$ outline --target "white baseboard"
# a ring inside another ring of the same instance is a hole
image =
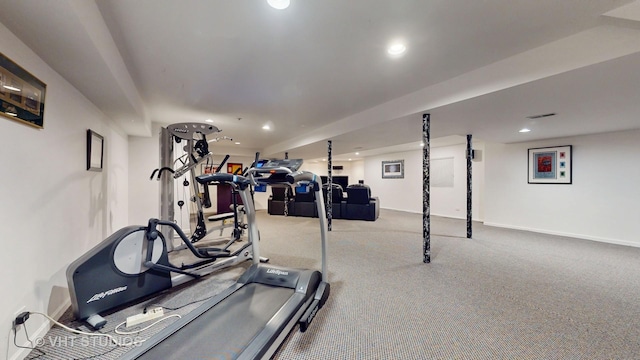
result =
[[[63,303],[59,305],[59,307],[54,310],[50,315],[53,318],[57,320],[64,314],[71,305],[71,301],[68,297]]]
[[[490,226],[518,230],[527,231],[544,234],[568,237],[573,238],[599,242],[632,247],[640,247],[640,243],[624,240],[599,237],[583,234],[578,234],[562,232],[551,231],[543,229],[539,229],[505,224],[488,222],[483,222],[483,220],[474,218],[473,221],[481,222],[485,225]],[[461,217],[445,215],[435,213],[431,213],[432,216],[462,220],[466,220],[466,217]],[[422,213],[403,209],[397,209],[384,207],[383,209],[404,212],[415,214],[420,214]]]
[[[527,231],[544,234],[560,236],[605,243],[634,247],[640,247],[640,243],[617,239],[605,238],[601,237],[597,237],[584,234],[578,234],[562,232],[552,231],[519,226],[488,222],[484,222],[484,225],[489,226],[511,229],[518,230]]]

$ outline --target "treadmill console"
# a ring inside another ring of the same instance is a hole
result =
[[[258,162],[255,168],[258,172],[263,173],[278,173],[282,168],[286,168],[293,172],[298,171],[304,161],[301,159],[280,159],[278,160],[269,160],[265,162],[264,160]]]

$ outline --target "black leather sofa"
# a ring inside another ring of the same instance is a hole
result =
[[[353,220],[362,220],[375,221],[379,215],[379,201],[378,197],[371,197],[371,191],[368,185],[361,184],[354,184],[347,186],[346,191],[347,195],[344,209],[343,218]]]
[[[310,190],[307,192],[299,192],[296,186],[294,200],[292,205],[292,209],[289,211],[289,215],[295,216],[312,217],[318,217],[317,207],[315,203],[315,195],[314,191]]]
[[[375,221],[379,215],[379,198],[371,196],[371,191],[368,185],[362,184],[353,184],[344,189],[338,184],[333,183],[332,186],[332,219],[360,220]],[[315,194],[312,190],[306,193],[299,192],[297,188],[293,194],[291,187],[273,187],[271,195],[268,200],[268,213],[272,215],[284,215],[285,191],[288,191],[288,211],[287,215],[291,216],[312,217],[318,217],[317,207],[315,200]],[[326,207],[328,192],[328,185],[324,184],[322,190]]]

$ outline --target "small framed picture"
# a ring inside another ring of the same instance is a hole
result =
[[[103,160],[104,140],[103,136],[89,129],[87,132],[87,160],[86,169],[89,171],[102,171],[103,167]]]
[[[201,174],[205,175],[206,174],[211,174],[215,173],[219,165],[217,164],[202,164],[201,167]]]
[[[382,161],[382,178],[404,178],[404,160],[394,160],[392,161]]]
[[[44,109],[46,89],[46,84],[8,58],[4,54],[0,53],[0,116],[26,124],[39,129],[43,129],[44,125]]]
[[[227,173],[234,174],[241,174],[242,172],[242,168],[243,164],[241,163],[227,163]]]
[[[572,145],[566,145],[566,146],[535,148],[528,149],[528,183],[533,184],[572,184]]]

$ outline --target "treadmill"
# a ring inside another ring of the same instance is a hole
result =
[[[217,183],[228,183],[238,190],[245,206],[248,225],[248,235],[254,245],[253,264],[233,285],[148,339],[139,346],[124,354],[122,359],[270,359],[297,323],[303,333],[327,299],[330,291],[327,274],[327,222],[325,216],[319,215],[321,235],[322,271],[285,268],[260,263],[258,228],[256,224],[255,207],[251,197],[251,185],[294,184],[315,192],[318,214],[325,214],[324,200],[321,191],[321,178],[313,173],[298,170],[302,164],[302,159],[268,160],[256,161],[247,172],[247,177],[229,174],[217,173],[198,176],[197,181],[202,184]]]

